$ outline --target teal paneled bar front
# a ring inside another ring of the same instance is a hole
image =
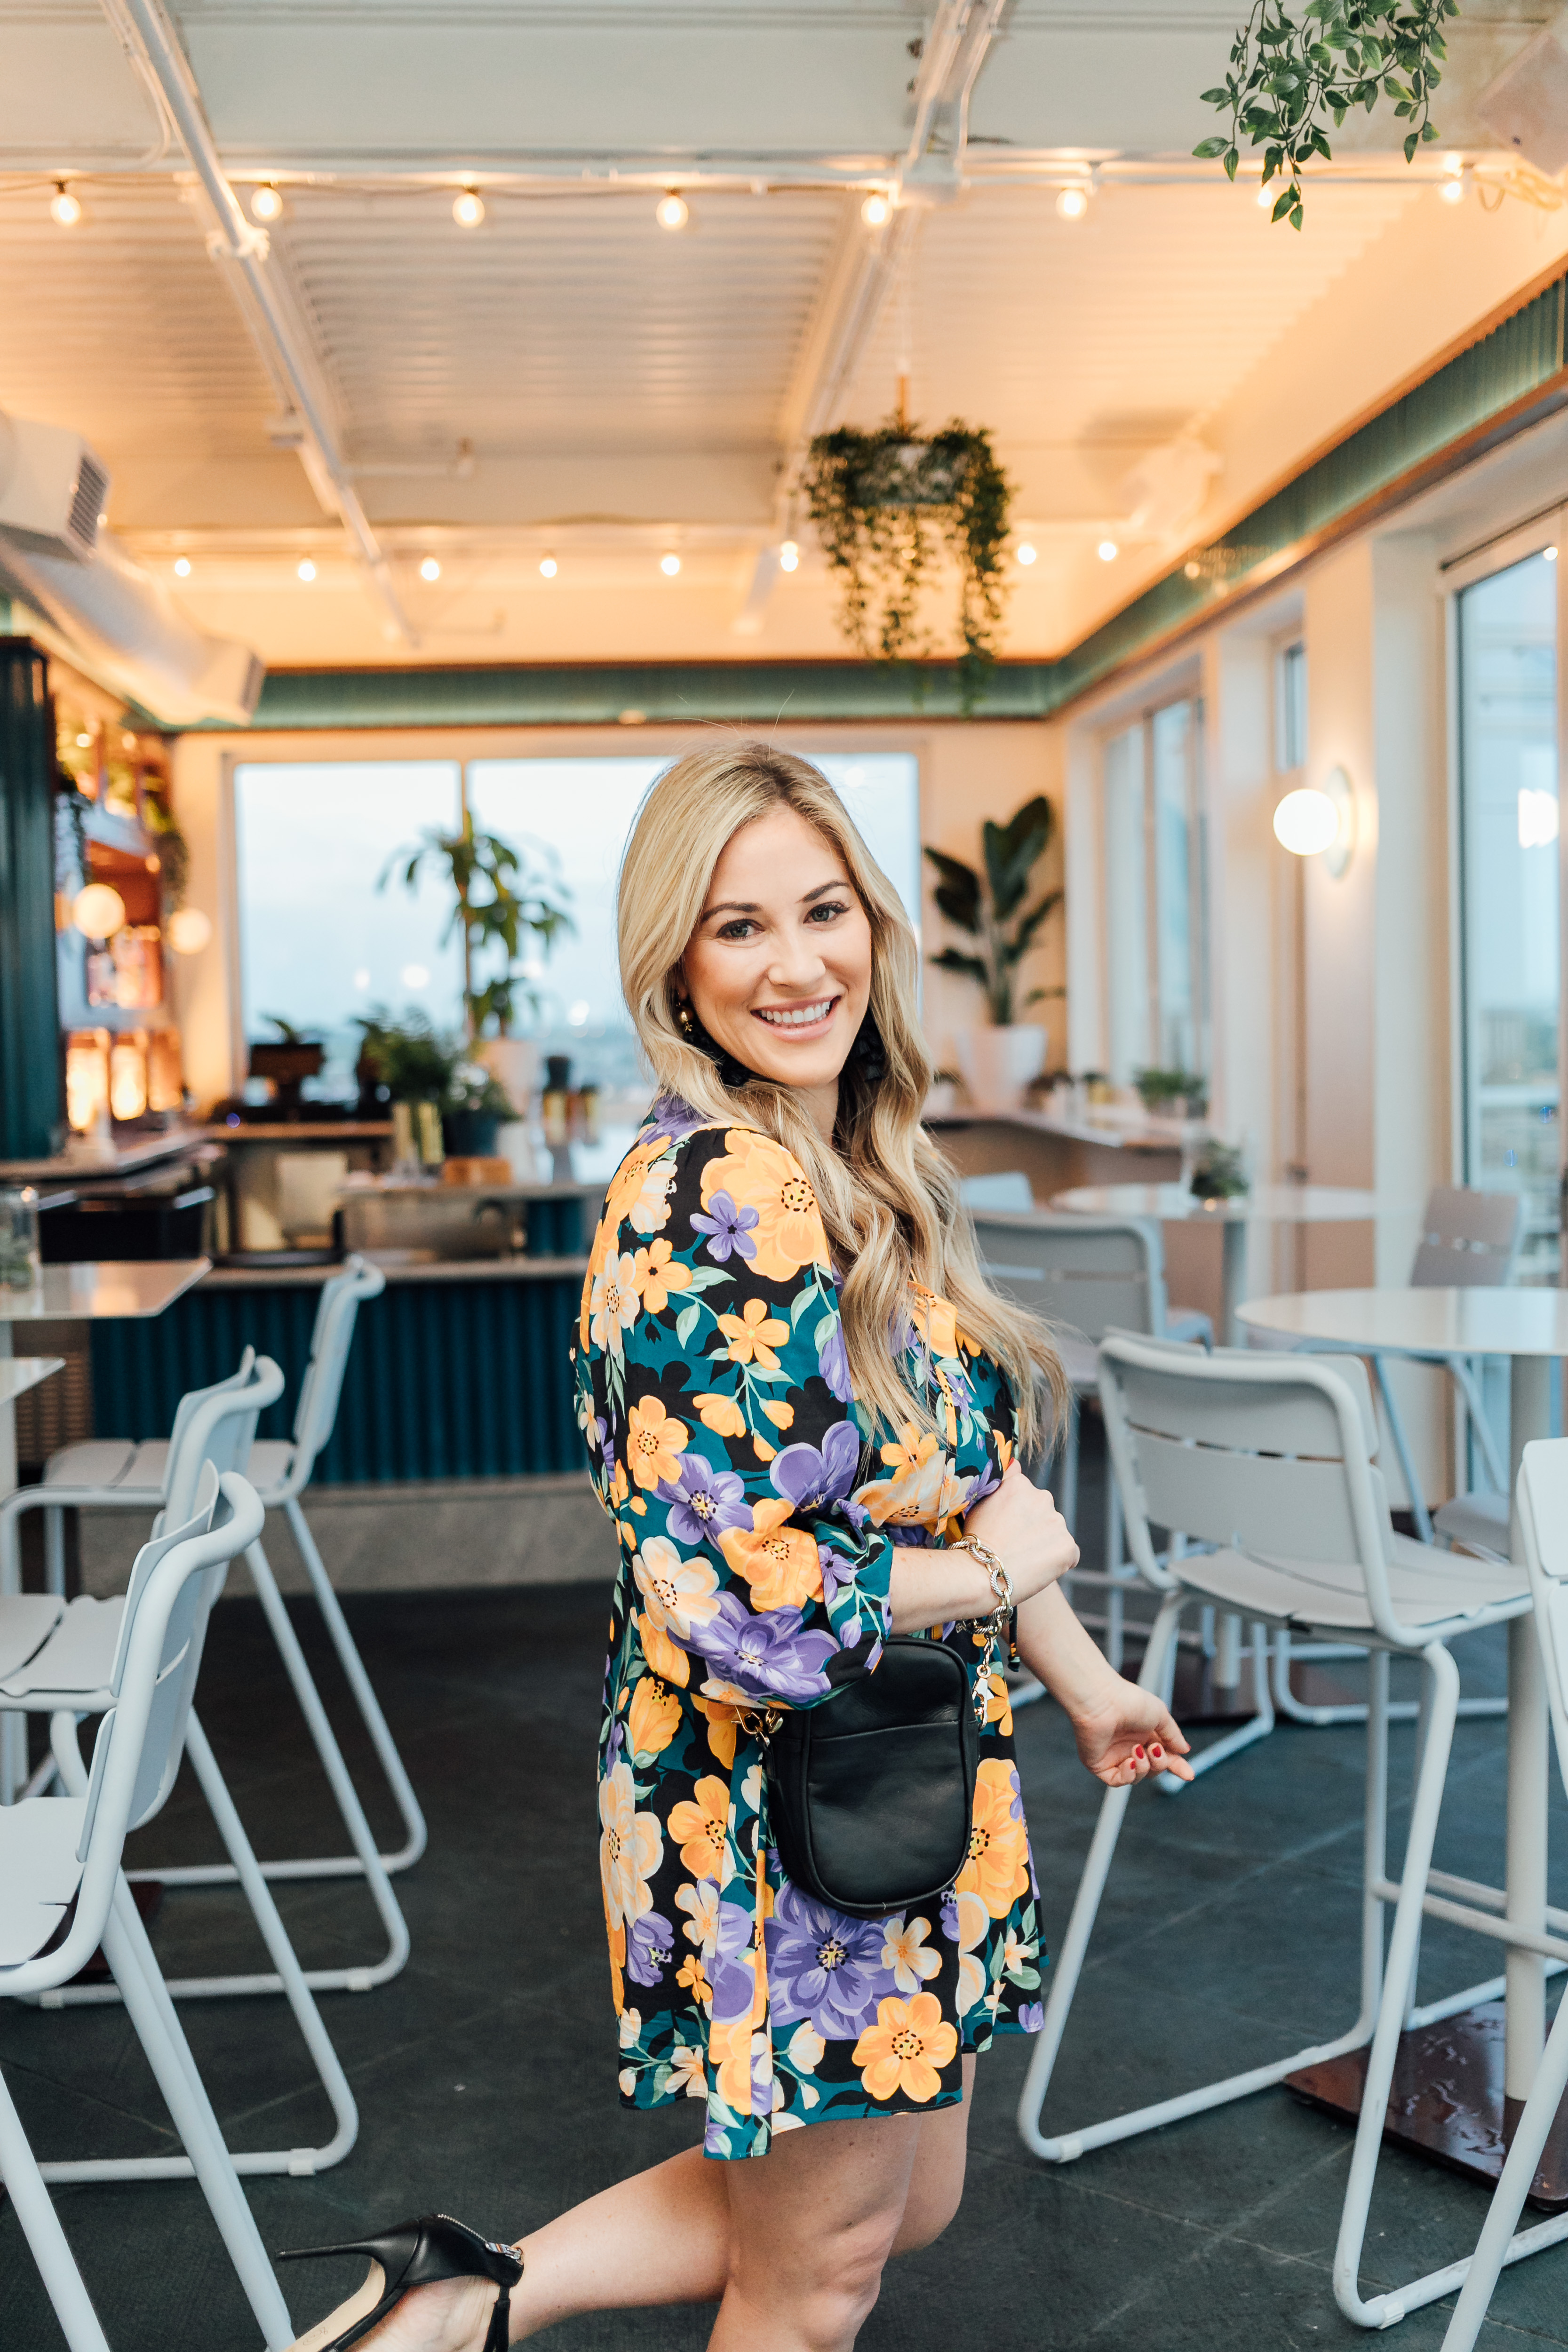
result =
[[[570,1361],[585,1261],[576,1257],[507,1264],[504,1272],[390,1274],[385,1291],[362,1307],[332,1439],[316,1465],[317,1479],[337,1484],[511,1476],[584,1470],[587,1460],[575,1425]],[[218,1272],[157,1318],[91,1326],[95,1427],[138,1438],[167,1435],[181,1395],[232,1374],[247,1343],[279,1361],[287,1382],[283,1402],[262,1418],[262,1437],[288,1438],[309,1352],[321,1281]]]

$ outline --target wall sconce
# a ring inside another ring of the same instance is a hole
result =
[[[72,919],[77,929],[89,940],[107,940],[124,927],[127,909],[121,895],[108,884],[91,883],[78,893],[72,904]]]
[[[103,1028],[71,1032],[67,1041],[65,1078],[68,1125],[75,1134],[90,1134],[108,1113],[110,1095],[110,1033]]]
[[[1337,880],[1347,870],[1354,848],[1356,829],[1354,791],[1343,767],[1332,768],[1321,786],[1298,788],[1283,796],[1273,813],[1273,830],[1282,847],[1300,857],[1322,856],[1325,870]]]
[[[148,1108],[148,1055],[146,1033],[139,1032],[116,1036],[110,1050],[110,1108],[112,1118],[122,1123],[142,1118]]]
[[[177,1111],[183,1108],[184,1092],[180,1036],[176,1029],[165,1028],[151,1032],[148,1043],[148,1108],[155,1113]]]

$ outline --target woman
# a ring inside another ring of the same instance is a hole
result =
[[[1016,1649],[1069,1713],[1084,1764],[1109,1786],[1184,1766],[1185,1742],[1159,1700],[1115,1675],[1075,1620],[1057,1584],[1079,1556],[1060,1515],[1017,1465],[1040,1442],[1038,1389],[1060,1403],[1061,1376],[1041,1326],[986,1288],[949,1170],[919,1123],[931,1073],[916,1022],[917,948],[900,903],[820,773],[794,756],[750,742],[699,751],[674,765],[648,793],[624,860],[618,908],[622,983],[659,1090],[652,1118],[610,1185],[584,1286],[577,1353],[578,1407],[600,1496],[620,1536],[600,1759],[601,1858],[625,2103],[700,2102],[704,2144],[608,2190],[506,2250],[427,2219],[364,2246],[374,2263],[362,2293],[300,2343],[300,2352],[358,2342],[386,2352],[499,2352],[574,2312],[696,2300],[718,2304],[711,2352],[837,2352],[854,2344],[889,2256],[931,2243],[958,2208],[974,2058],[998,2034],[1039,2027],[1037,1907],[1004,1684],[976,1630],[997,1605],[985,1552],[1001,1559],[1016,1601]],[[988,1681],[970,1854],[945,1900],[872,1923],[835,1912],[789,1883],[772,1838],[758,1732],[767,1707],[808,1707],[831,1696],[826,1661],[855,1650],[873,1667],[883,1635],[930,1631]]]

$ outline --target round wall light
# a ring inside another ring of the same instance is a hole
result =
[[[779,551],[779,562],[781,570],[787,573],[793,573],[799,567],[800,552],[798,543],[793,540],[785,540],[781,545]]]
[[[454,222],[466,228],[474,228],[481,225],[486,216],[486,207],[477,190],[470,186],[464,188],[455,199],[452,209]]]
[[[1056,198],[1055,208],[1058,216],[1068,222],[1078,222],[1085,216],[1089,208],[1089,194],[1084,188],[1074,184],[1062,188]]]
[[[78,931],[89,939],[101,940],[109,940],[124,926],[126,919],[125,905],[120,894],[108,884],[95,883],[86,886],[76,897],[72,905],[72,921]]]
[[[185,956],[200,953],[208,946],[213,936],[213,926],[210,919],[202,909],[193,907],[184,907],[173,913],[166,922],[164,935],[169,946],[175,954]]]
[[[558,568],[557,561],[552,553],[547,553],[541,559],[538,569],[542,576],[547,579],[552,579],[557,575]]]
[[[285,205],[282,195],[272,183],[263,183],[255,187],[251,194],[249,207],[253,218],[261,224],[269,225],[278,221],[284,215]]]
[[[873,192],[865,198],[861,207],[861,217],[866,226],[875,228],[882,226],[890,216],[892,208],[889,196],[879,192]]]
[[[1015,557],[1017,563],[1025,567],[1032,566],[1037,561],[1037,551],[1033,543],[1026,541],[1018,543],[1015,550]]]
[[[1348,868],[1355,841],[1355,807],[1353,789],[1343,767],[1335,767],[1319,787],[1301,787],[1284,795],[1274,811],[1272,830],[1285,850],[1300,857],[1322,856],[1326,871],[1337,879]]]
[[[685,229],[689,220],[689,207],[678,191],[669,190],[656,207],[656,217],[659,226],[668,231],[676,232]]]
[[[441,566],[437,559],[432,555],[428,555],[420,562],[419,571],[421,578],[429,583],[438,581],[441,576]]]
[[[672,551],[665,553],[660,559],[659,569],[665,576],[672,578],[679,574],[681,568],[681,560],[679,554]]]

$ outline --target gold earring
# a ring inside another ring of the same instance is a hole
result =
[[[677,1007],[676,1015],[677,1023],[683,1035],[688,1037],[691,1035],[694,1026],[694,1021],[689,1004],[682,1001]]]

